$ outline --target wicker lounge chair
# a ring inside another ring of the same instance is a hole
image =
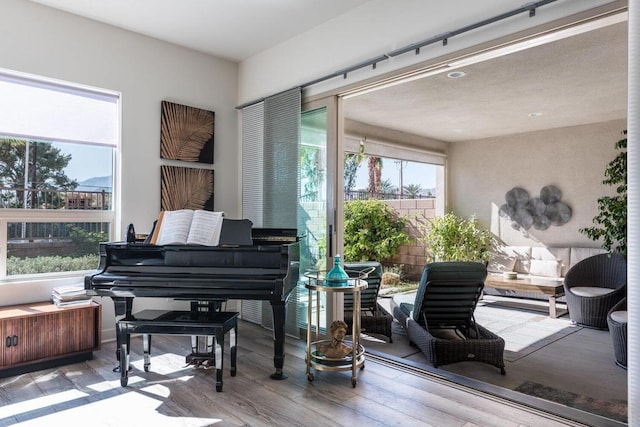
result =
[[[627,299],[624,298],[612,307],[607,316],[608,326],[614,349],[615,362],[619,366],[627,370]]]
[[[607,315],[613,306],[626,296],[627,274],[627,264],[623,255],[616,253],[606,253],[589,257],[579,262],[569,269],[564,280],[565,295],[570,318],[574,323],[584,326],[600,329],[607,329]]]
[[[380,263],[371,261],[358,263],[353,262],[344,264],[345,271],[352,277],[358,277],[364,274],[369,287],[361,292],[361,332],[368,335],[385,337],[390,344],[392,341],[392,328],[393,316],[378,304],[377,300],[381,284],[382,272],[382,267]],[[353,306],[353,294],[349,293],[344,293],[344,319],[348,326],[348,334],[351,334]]]
[[[424,268],[414,304],[402,303],[394,308],[394,315],[405,330],[409,338],[425,355],[429,363],[436,367],[447,364],[465,361],[483,362],[498,367],[502,375],[506,372],[503,357],[505,343],[503,339],[475,322],[473,314],[482,291],[487,273],[484,264],[472,262],[441,262],[428,264]]]

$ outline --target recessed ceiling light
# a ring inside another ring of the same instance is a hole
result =
[[[450,78],[454,79],[463,77],[467,74],[465,72],[461,71],[452,71],[447,74],[447,77]]]
[[[528,114],[529,117],[538,117],[543,115],[543,113],[541,112],[533,112]]]

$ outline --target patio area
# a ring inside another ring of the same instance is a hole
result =
[[[623,422],[627,422],[627,371],[615,365],[612,342],[608,332],[572,325],[567,314],[554,319],[549,317],[546,303],[527,300],[489,296],[485,296],[478,304],[475,313],[476,322],[505,339],[504,359],[506,366],[506,375],[501,375],[497,368],[483,363],[463,362],[442,366],[436,369],[427,364],[425,356],[415,347],[410,345],[400,325],[394,319],[393,330],[393,343],[389,344],[374,337],[365,337],[364,344],[368,352],[417,366],[422,366],[445,375],[459,376],[556,403],[603,416],[610,419]],[[413,302],[414,292],[380,298],[379,302],[388,312],[393,313],[392,304],[403,302]]]

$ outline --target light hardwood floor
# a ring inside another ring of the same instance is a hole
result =
[[[341,426],[525,426],[610,425],[606,420],[586,417],[582,422],[572,421],[515,403],[508,398],[483,393],[445,381],[433,375],[391,364],[373,357],[367,359],[364,370],[359,372],[356,388],[351,386],[350,372],[317,372],[312,383],[305,376],[305,341],[287,337],[285,369],[290,378],[282,381],[271,380],[268,375],[273,372],[273,350],[271,332],[251,323],[239,321],[238,373],[234,378],[229,375],[228,348],[225,348],[224,390],[218,394],[215,390],[215,370],[184,368],[184,357],[190,350],[190,338],[181,336],[154,336],[150,372],[145,373],[142,368],[141,341],[139,337],[132,338],[132,370],[127,388],[120,387],[119,374],[112,372],[115,363],[115,344],[107,341],[91,361],[0,379],[0,425],[39,426],[47,425],[84,426]]]

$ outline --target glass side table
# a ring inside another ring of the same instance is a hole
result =
[[[307,281],[304,287],[308,289],[307,333],[306,350],[306,371],[307,379],[311,382],[315,377],[311,370],[322,371],[352,371],[351,383],[354,388],[357,383],[357,369],[364,369],[365,355],[365,348],[361,345],[360,328],[360,292],[368,287],[365,275],[347,279],[346,285],[332,283],[332,280],[325,277],[327,271],[312,271],[304,274]],[[320,299],[321,293],[331,294],[336,292],[352,293],[354,302],[353,321],[351,341],[346,340],[341,343],[351,346],[351,351],[343,357],[329,357],[317,349],[332,343],[332,339],[320,339]],[[316,308],[316,325],[315,340],[312,333],[313,311],[314,303]]]

